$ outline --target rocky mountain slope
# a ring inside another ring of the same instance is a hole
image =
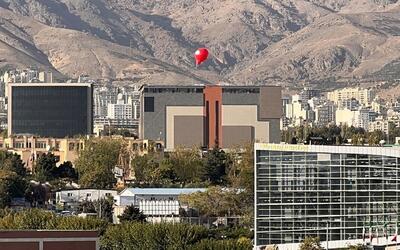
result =
[[[363,78],[382,71],[387,64],[395,67],[400,48],[400,5],[397,0],[45,0],[0,0],[0,67],[23,66],[35,66],[57,71],[69,77],[87,74],[94,78],[131,79],[141,82],[184,84],[206,82],[259,83],[271,82],[292,84],[297,82],[330,78]],[[209,47],[213,57],[196,70],[192,53],[200,46]]]

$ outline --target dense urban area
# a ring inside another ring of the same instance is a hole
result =
[[[332,242],[346,240],[351,249],[365,249],[366,229],[372,246],[374,237],[379,238],[379,230],[385,235],[387,244],[389,235],[397,235],[397,229],[390,224],[397,220],[390,211],[398,211],[389,203],[397,200],[390,192],[390,180],[383,184],[382,194],[370,194],[380,185],[378,181],[357,181],[361,174],[391,179],[397,183],[397,167],[393,174],[360,168],[366,164],[386,164],[384,148],[400,143],[399,100],[382,100],[373,88],[350,87],[326,92],[308,86],[291,95],[282,93],[279,87],[223,86],[141,86],[133,85],[117,86],[98,83],[86,76],[63,83],[54,82],[52,74],[32,69],[6,71],[1,77],[2,136],[0,140],[0,179],[0,230],[94,230],[98,232],[93,239],[103,249],[251,249],[256,244],[262,244],[273,250],[286,243],[301,242],[300,249],[322,249],[321,241],[326,241],[327,210],[346,221],[352,209],[365,209],[366,213],[381,212],[383,217],[368,215],[356,219],[354,226],[335,224],[337,220],[332,217],[329,235]],[[351,153],[353,146],[367,146],[382,147],[377,159],[358,148],[355,154],[340,155],[341,148],[329,151],[318,148],[308,149],[303,147],[327,147],[342,146]],[[333,178],[341,172],[356,180],[351,190],[360,190],[354,202],[361,202],[354,207],[348,197],[353,197],[353,193],[347,190],[348,181]],[[371,207],[362,204],[366,201],[374,203],[375,199],[386,202],[384,206]],[[306,191],[304,199],[316,203],[310,206],[298,195],[288,190]],[[279,225],[273,225],[274,216],[284,216]],[[344,190],[336,194],[334,184],[343,185]],[[338,169],[334,172],[332,160],[338,158]],[[83,104],[63,107],[68,101]],[[327,184],[322,177],[326,175],[333,179]],[[302,234],[308,227],[315,228],[313,232]],[[258,233],[265,226],[269,234]],[[285,228],[292,228],[293,233],[285,234]],[[258,107],[260,113],[254,112],[251,107]],[[383,218],[384,226],[380,227],[378,221]],[[332,164],[332,170],[321,168]],[[344,204],[334,206],[336,199]],[[296,221],[304,224],[296,229]],[[22,97],[36,100],[31,103]],[[355,241],[362,234],[362,242]],[[354,164],[361,167],[350,168]]]

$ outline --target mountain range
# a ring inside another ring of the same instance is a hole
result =
[[[15,67],[21,68],[34,66],[41,69],[53,71],[68,78],[75,78],[81,75],[88,75],[93,79],[130,80],[141,83],[174,84],[209,83],[260,84],[272,83],[293,86],[301,82],[348,81],[359,81],[371,79],[389,80],[400,78],[400,2],[396,0],[44,0],[0,0],[0,68],[4,70]],[[200,47],[206,47],[211,51],[210,60],[196,68],[194,63],[193,52]]]

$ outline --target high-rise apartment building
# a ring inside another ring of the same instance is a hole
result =
[[[78,135],[83,135],[92,134],[92,85],[84,83],[25,83],[21,84],[13,83],[8,86],[8,135],[29,134],[45,137],[53,137],[57,138],[72,137]]]
[[[367,106],[371,103],[374,98],[375,94],[373,90],[360,88],[356,87],[358,88],[345,88],[336,90],[328,93],[327,96],[328,100],[329,100],[333,101],[336,105],[340,105],[342,101],[354,99],[360,102],[362,105]]]
[[[273,86],[254,87],[242,86],[198,86],[142,86],[140,125],[140,138],[165,141],[166,149],[173,149],[179,146],[187,147],[200,146],[210,148],[217,144],[221,147],[226,148],[237,146],[256,141],[265,142],[280,142],[280,122],[282,111],[281,88]]]
[[[371,232],[376,236],[393,235],[400,215],[400,148],[376,147],[334,146],[299,145],[255,144],[255,245],[259,247],[272,244],[283,244],[300,243],[306,236],[320,237],[321,241],[326,241],[328,235],[328,239],[337,246],[347,247],[349,240],[359,239],[362,243],[363,232]],[[299,249],[292,245],[292,249]]]

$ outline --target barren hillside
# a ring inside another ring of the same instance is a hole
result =
[[[131,79],[143,82],[174,83],[178,84],[208,82],[254,83],[279,82],[292,83],[329,78],[353,77],[362,78],[381,71],[388,65],[396,67],[395,61],[399,59],[400,9],[398,0],[45,0],[0,0],[0,66],[36,66],[41,68],[52,69],[70,77],[87,74],[94,78]],[[196,70],[192,56],[195,49],[201,46],[209,47],[212,58]]]

